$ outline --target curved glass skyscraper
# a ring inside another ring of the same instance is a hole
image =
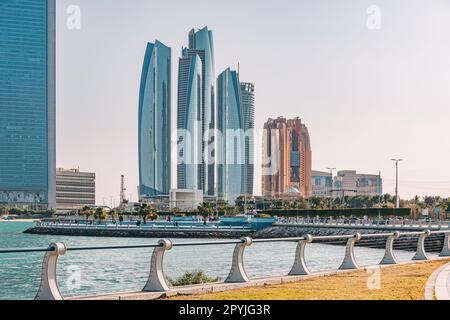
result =
[[[1,0],[0,5],[0,206],[17,207],[32,209],[56,208],[56,181],[55,128],[55,0]]]
[[[251,83],[245,83],[241,82],[240,86],[241,90],[241,101],[243,113],[244,122],[245,140],[245,171],[244,175],[245,177],[244,181],[245,185],[244,187],[244,191],[246,195],[253,195],[254,177],[254,165],[255,161],[254,156],[254,144],[255,136],[254,132],[255,126],[255,85]]]
[[[155,43],[148,43],[145,55],[141,79],[139,102],[139,177],[140,181],[139,192],[140,199],[149,198],[162,195],[168,195],[171,187],[171,68],[171,49],[157,40]]]
[[[215,195],[215,172],[216,168],[215,161],[215,154],[209,150],[215,149],[215,140],[214,135],[216,111],[215,104],[215,68],[214,51],[213,32],[205,27],[197,31],[191,30],[189,34],[189,49],[196,52],[202,61],[202,138],[200,141],[202,148],[203,159],[201,168],[202,182],[202,189],[205,195]]]
[[[189,189],[202,190],[202,146],[200,142],[202,141],[203,116],[203,101],[202,97],[203,87],[203,65],[200,57],[196,51],[191,50],[184,48],[182,56],[179,60],[178,91],[178,110],[177,125],[178,129],[177,148],[178,165],[177,167],[178,189]]]
[[[218,189],[219,197],[232,204],[234,204],[237,197],[244,194],[245,182],[244,172],[245,170],[245,147],[244,120],[241,99],[241,92],[238,74],[228,68],[218,77],[217,86],[217,103],[218,109],[217,126],[218,130],[222,133],[217,142],[218,146],[217,150],[218,154]]]

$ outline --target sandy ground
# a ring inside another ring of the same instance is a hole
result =
[[[253,287],[225,292],[194,296],[180,296],[172,299],[185,300],[423,300],[426,282],[433,272],[450,261],[450,259],[434,261],[423,263],[401,265],[385,268],[365,269],[346,274],[336,275],[305,280],[299,282],[261,287]]]

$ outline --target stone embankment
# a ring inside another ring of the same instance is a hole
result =
[[[213,230],[209,229],[205,230],[193,229],[191,230],[187,229],[183,230],[177,229],[149,229],[140,228],[120,229],[110,228],[106,229],[100,228],[80,228],[54,227],[36,226],[25,231],[24,233],[40,235],[80,236],[95,237],[106,237],[129,238],[160,238],[200,239],[238,239],[242,237],[252,235],[253,231],[243,230],[221,229]]]
[[[300,237],[309,234],[313,236],[330,236],[356,234],[356,233],[365,234],[370,234],[391,233],[397,230],[403,233],[423,231],[427,228],[415,228],[412,230],[397,229],[390,227],[374,227],[342,226],[314,226],[308,225],[304,226],[300,225],[278,225],[258,231],[253,234],[253,238],[262,238],[266,239],[275,238],[279,238]],[[418,235],[403,235],[394,242],[394,249],[399,250],[417,250],[418,239]],[[433,234],[425,240],[425,247],[428,252],[441,252],[445,238],[444,234]],[[355,245],[375,248],[385,248],[386,242],[386,237],[372,237],[370,238],[363,238]],[[340,245],[346,245],[347,239],[338,240],[314,241],[325,243]]]

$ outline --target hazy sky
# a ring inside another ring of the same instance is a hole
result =
[[[279,0],[275,1],[237,0],[217,1],[213,0],[167,1],[139,0],[58,0],[58,118],[57,164],[61,167],[76,167],[97,173],[97,203],[110,205],[112,196],[118,204],[121,174],[125,174],[128,193],[136,200],[138,179],[137,134],[139,83],[146,43],[158,39],[172,48],[173,72],[173,118],[176,110],[176,76],[181,47],[187,45],[188,30],[208,25],[214,32],[217,75],[228,66],[235,68],[240,61],[241,80],[256,83],[256,125],[260,128],[269,116],[301,117],[309,128],[313,151],[313,168],[320,171],[330,166],[343,170],[353,169],[359,172],[376,174],[382,170],[385,192],[393,193],[395,173],[391,157],[402,157],[400,194],[411,198],[414,194],[450,196],[450,171],[447,167],[450,151],[449,129],[450,117],[450,2],[446,0],[345,0]],[[67,9],[72,4],[81,8],[81,30],[69,30],[66,25]],[[376,4],[381,10],[381,30],[369,30],[367,8]],[[257,170],[255,191],[260,192],[260,169]]]

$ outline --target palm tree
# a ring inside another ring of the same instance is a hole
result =
[[[150,216],[153,222],[154,216],[155,216],[157,211],[150,205],[146,203],[142,203],[139,210],[139,214],[143,219],[144,224],[148,223],[147,222],[147,218]]]
[[[207,218],[213,214],[214,210],[211,203],[205,202],[203,202],[197,209],[198,214],[202,216],[204,219],[204,223],[206,226],[207,222]]]
[[[81,215],[85,217],[85,218],[86,224],[89,219],[89,217],[93,215],[93,211],[91,207],[87,206],[83,207],[80,213],[81,213]]]
[[[118,213],[118,211],[117,211],[113,209],[109,212],[109,214],[111,217],[114,223],[115,221],[117,220],[115,220]]]
[[[95,218],[98,219],[99,223],[100,223],[107,218],[107,215],[104,209],[102,208],[97,208],[95,212]]]

